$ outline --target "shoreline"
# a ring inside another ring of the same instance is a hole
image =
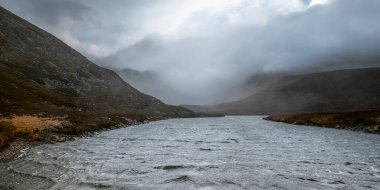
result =
[[[91,116],[87,113],[80,116],[78,115],[70,115],[65,117],[59,116],[51,116],[31,114],[23,115],[16,115],[0,118],[0,125],[4,126],[9,125],[12,127],[14,137],[9,137],[7,143],[0,144],[0,163],[9,162],[27,153],[26,151],[35,146],[43,144],[64,142],[79,139],[77,138],[87,137],[105,131],[144,124],[150,122],[178,118],[214,117],[224,117],[224,115],[214,114],[195,113],[192,115],[180,117],[167,116],[163,115],[155,116],[147,116],[135,114],[135,115],[132,114],[124,116],[117,115],[112,117],[102,117],[98,115],[93,115]],[[9,122],[10,118],[24,117],[26,116],[29,120],[37,118],[44,121],[43,122],[39,121],[38,126],[34,123],[29,121],[27,122],[21,122],[22,127],[21,131],[15,123]],[[49,125],[49,122],[53,121],[57,121],[58,118],[59,122],[55,125]],[[2,132],[0,130],[0,138]],[[3,135],[7,135],[4,132]]]
[[[33,141],[28,140],[25,135],[17,134],[15,138],[11,141],[4,147],[0,149],[0,163],[5,163],[10,162],[18,158],[25,156],[31,148],[41,145],[46,144],[50,144],[59,143],[63,142],[76,140],[80,138],[90,137],[99,133],[111,130],[113,130],[132,126],[136,126],[154,121],[159,121],[157,120],[145,120],[143,121],[135,121],[131,123],[121,123],[117,125],[106,127],[100,129],[87,131],[81,134],[72,135],[62,134],[54,132],[44,131],[45,138],[41,140]],[[165,119],[160,119],[163,120]]]
[[[0,149],[0,163],[4,163],[9,162],[26,155],[31,148],[44,144],[65,142],[74,140],[85,137],[89,137],[104,131],[139,125],[155,121],[170,119],[170,117],[146,117],[143,119],[136,120],[126,119],[122,122],[116,123],[111,121],[104,123],[97,123],[97,125],[90,128],[87,128],[79,133],[72,133],[71,130],[75,129],[75,126],[67,126],[66,129],[62,128],[59,130],[45,130],[39,131],[40,138],[36,140],[28,139],[28,134],[16,134],[14,139],[10,141],[8,145]],[[376,109],[372,110],[365,110],[345,112],[308,113],[280,115],[272,115],[262,118],[265,120],[277,122],[281,122],[296,125],[304,125],[328,128],[343,129],[347,130],[358,131],[380,135],[380,109]],[[207,114],[202,116],[207,117]],[[64,132],[67,130],[71,132]]]
[[[296,125],[301,125],[314,126],[326,128],[345,129],[343,130],[359,131],[367,133],[375,134],[380,135],[380,109],[374,109],[370,110],[365,110],[342,112],[332,112],[310,113],[293,114],[279,115],[271,115],[262,119],[270,121],[286,123]]]

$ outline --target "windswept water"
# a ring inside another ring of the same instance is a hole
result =
[[[12,187],[16,189],[168,189],[213,189],[217,190],[232,189],[380,189],[380,136],[351,131],[291,125],[266,121],[257,116],[243,117],[209,118],[187,119],[174,119],[103,132],[97,135],[69,142],[43,145],[34,148],[23,158],[1,165],[0,187]]]

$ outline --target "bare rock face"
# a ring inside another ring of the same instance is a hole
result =
[[[94,113],[104,116],[115,114],[135,114],[158,117],[178,117],[190,115],[194,113],[184,108],[164,104],[160,100],[140,92],[121,79],[115,72],[98,66],[57,38],[0,7],[0,109],[3,114],[19,112],[24,113],[34,113],[38,112],[51,113],[65,111],[69,111]]]

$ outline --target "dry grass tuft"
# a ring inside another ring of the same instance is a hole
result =
[[[11,123],[7,122],[0,121],[0,149],[8,145],[9,142],[14,138],[15,134],[15,128]]]
[[[24,115],[22,116],[14,116],[10,118],[6,118],[0,119],[0,122],[4,122],[8,123],[13,126],[15,130],[15,134],[19,134],[26,135],[30,141],[35,141],[42,140],[41,133],[43,131],[47,129],[51,126],[57,126],[61,125],[62,121],[58,119],[46,118],[34,116],[30,116]]]

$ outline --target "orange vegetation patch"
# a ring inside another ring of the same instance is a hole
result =
[[[39,130],[43,130],[51,126],[57,126],[61,124],[63,122],[60,120],[56,119],[39,117],[35,116],[14,116],[11,118],[0,119],[0,121],[9,122],[14,126],[16,127],[16,133],[35,130],[37,129]]]
[[[42,138],[39,134],[46,129],[51,126],[58,126],[62,124],[63,120],[62,119],[64,118],[48,118],[33,116],[29,116],[25,115],[23,116],[14,116],[10,118],[4,118],[0,119],[0,122],[5,122],[9,123],[15,127],[15,133],[18,134],[24,134],[28,136],[30,141],[41,140]]]

